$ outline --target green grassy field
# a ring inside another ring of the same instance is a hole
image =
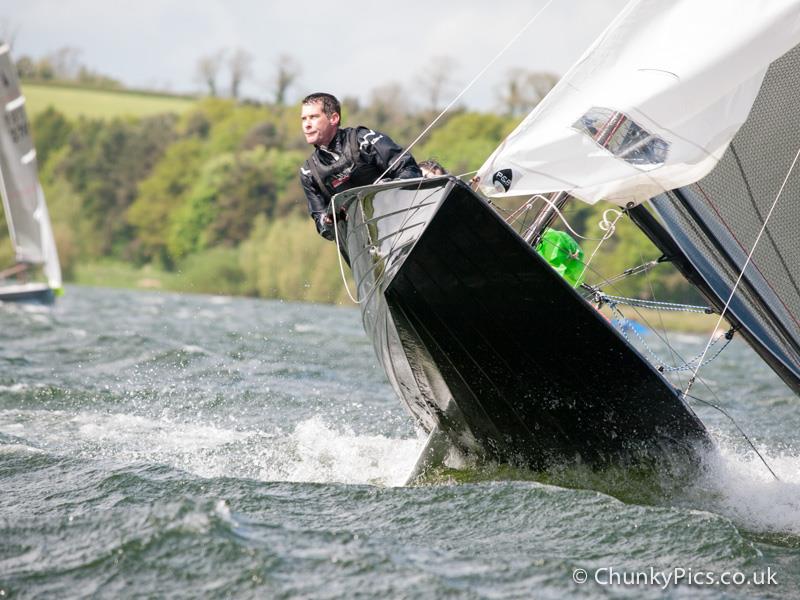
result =
[[[81,116],[106,119],[121,116],[133,116],[137,117],[170,112],[179,114],[189,109],[195,104],[195,99],[125,91],[112,91],[54,85],[44,85],[23,82],[22,87],[26,100],[27,113],[31,118],[51,105],[68,118],[75,118]]]

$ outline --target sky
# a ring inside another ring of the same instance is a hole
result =
[[[462,97],[461,104],[480,111],[495,108],[503,81],[513,67],[562,75],[625,5],[625,0],[487,0],[375,2],[344,0],[332,2],[241,0],[0,0],[0,34],[12,40],[12,55],[39,58],[67,46],[80,49],[79,60],[90,69],[122,81],[126,86],[185,92],[201,92],[196,70],[200,58],[222,50],[242,49],[253,55],[253,74],[242,86],[243,95],[261,100],[269,99],[278,56],[290,55],[300,66],[296,83],[288,92],[292,102],[311,92],[324,91],[368,101],[372,89],[398,82],[411,100],[420,100],[416,81],[432,62],[446,55],[455,61],[448,100],[461,91],[544,6],[541,13],[525,32]],[[227,87],[227,75],[220,75],[220,87]]]

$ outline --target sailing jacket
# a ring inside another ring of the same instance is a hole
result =
[[[355,187],[374,183],[398,157],[404,150],[386,135],[364,127],[355,128],[340,128],[328,146],[316,146],[314,151],[301,168],[300,180],[308,202],[308,209],[317,226],[317,231],[327,239],[333,239],[333,233],[330,225],[326,225],[322,219],[326,213],[332,196],[337,193]],[[421,177],[422,173],[413,157],[406,152],[389,173],[384,176],[384,180]]]

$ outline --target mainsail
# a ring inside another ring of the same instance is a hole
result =
[[[25,110],[25,99],[21,92],[15,66],[11,59],[9,46],[3,43],[0,47],[0,108],[2,115],[0,122],[0,189],[7,222],[17,261],[21,263],[42,265],[49,287],[54,290],[60,289],[62,282],[58,257],[43,192],[38,179],[36,155]]]
[[[482,191],[489,196],[515,196],[562,191],[589,203],[608,199],[622,206],[643,201],[665,191],[695,182],[714,167],[748,114],[769,64],[800,43],[800,10],[797,0],[773,0],[761,2],[635,0],[631,2],[531,114],[515,129],[479,170]]]

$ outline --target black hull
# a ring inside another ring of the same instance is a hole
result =
[[[461,451],[493,460],[539,467],[576,461],[596,465],[630,463],[677,452],[684,454],[709,443],[706,430],[675,389],[478,196],[456,179],[439,180],[417,184],[395,184],[356,189],[338,196],[336,202],[347,207],[348,219],[341,227],[360,294],[363,322],[390,381],[420,424],[428,431],[437,425]]]

